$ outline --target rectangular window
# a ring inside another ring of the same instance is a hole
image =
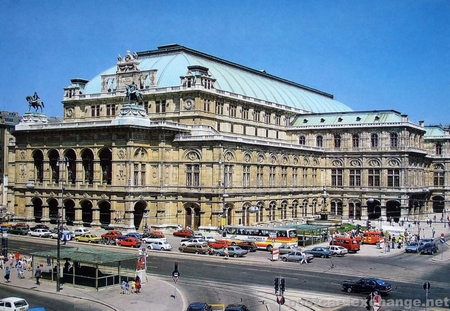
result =
[[[164,100],[160,101],[156,101],[156,113],[165,113],[166,111],[166,101]]]
[[[279,115],[275,115],[274,118],[275,124],[277,125],[281,125],[281,116]]]
[[[276,167],[271,166],[269,169],[269,185],[270,187],[274,187],[276,184]]]
[[[380,170],[378,169],[369,169],[368,172],[368,185],[372,187],[379,187],[380,185]]]
[[[264,123],[266,124],[270,124],[270,115],[269,113],[265,113],[264,116]]]
[[[361,170],[357,169],[352,169],[350,170],[349,179],[349,185],[352,186],[361,186]]]
[[[230,105],[229,114],[230,117],[236,117],[236,113],[237,109],[236,105]]]
[[[221,115],[223,115],[224,109],[224,103],[220,102],[217,102],[216,105],[216,114]]]
[[[223,185],[227,188],[232,187],[233,183],[233,165],[225,165],[224,170],[224,177],[225,185]]]
[[[243,187],[246,188],[250,187],[250,166],[248,165],[244,165],[243,168]]]
[[[302,185],[305,186],[307,185],[308,181],[308,169],[306,168],[302,168]]]
[[[200,166],[197,164],[190,164],[186,165],[186,186],[190,187],[194,187],[199,186],[199,180],[200,170]]]
[[[92,117],[96,117],[100,116],[100,105],[92,105],[91,108],[91,115]]]
[[[206,112],[210,112],[210,108],[211,102],[210,100],[205,100],[204,103],[204,111]]]
[[[106,107],[106,115],[109,116],[115,116],[116,114],[116,105],[114,104],[108,104]]]
[[[146,166],[145,164],[141,164],[141,180],[140,185],[145,186],[146,184]]]
[[[400,181],[400,170],[398,169],[389,169],[388,172],[388,187],[399,187]]]
[[[257,185],[258,187],[262,187],[263,185],[263,166],[258,166],[257,169]]]
[[[287,167],[282,167],[281,170],[281,185],[282,187],[286,187],[287,185]]]
[[[441,187],[445,185],[445,183],[444,172],[434,172],[434,186],[439,186]]]
[[[298,184],[298,168],[294,167],[292,170],[292,186],[296,187]]]
[[[341,169],[332,169],[332,177],[331,175],[332,181],[332,185],[335,186],[342,186],[343,184],[343,170]]]
[[[262,112],[255,110],[254,113],[253,119],[255,122],[259,122],[260,120],[260,113]]]
[[[242,111],[242,119],[248,120],[249,113],[249,109],[247,108],[243,108]]]

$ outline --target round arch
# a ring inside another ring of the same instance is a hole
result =
[[[390,200],[386,202],[386,216],[388,220],[391,219],[395,222],[399,222],[401,215],[401,203],[397,200]]]
[[[93,213],[92,208],[93,206],[91,201],[89,200],[84,200],[80,202],[80,203],[82,214],[82,222],[84,226],[90,227],[92,222],[93,222]]]
[[[33,217],[35,222],[40,223],[42,219],[43,215],[43,201],[39,198],[34,198],[31,203],[32,203],[33,207]]]
[[[138,229],[142,226],[142,227],[146,224],[143,224],[144,213],[146,212],[147,204],[145,201],[141,200],[137,202],[136,202],[134,206],[134,226],[137,230]]]

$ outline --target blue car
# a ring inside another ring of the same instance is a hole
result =
[[[419,251],[419,247],[420,249],[419,243],[415,242],[414,242],[410,243],[410,244],[406,246],[405,251],[407,253],[418,253]]]
[[[206,303],[200,302],[195,302],[193,303],[192,303],[188,306],[187,311],[212,311],[212,309],[210,305]]]
[[[315,247],[310,250],[306,250],[305,253],[313,255],[315,257],[327,258],[331,256],[331,250],[326,247]]]

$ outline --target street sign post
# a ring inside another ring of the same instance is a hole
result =
[[[374,311],[378,311],[381,310],[381,306],[382,298],[381,296],[377,294],[378,295],[374,295],[373,300],[372,310]]]
[[[440,239],[441,249],[441,260],[443,260],[443,253],[444,253],[442,248],[446,241],[445,242],[445,237],[444,233],[441,233],[440,237],[439,241]]]

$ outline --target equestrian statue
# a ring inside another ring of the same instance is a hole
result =
[[[32,106],[36,111],[37,112],[40,107],[42,113],[45,106],[43,101],[41,101],[37,93],[35,91],[33,96],[26,96],[26,99],[29,104],[29,112]]]
[[[128,102],[129,104],[132,100],[137,101],[142,100],[144,99],[142,93],[138,91],[137,85],[136,85],[134,81],[131,84],[127,85],[126,86],[126,93],[124,97],[124,101],[126,97],[127,99],[128,97]]]

